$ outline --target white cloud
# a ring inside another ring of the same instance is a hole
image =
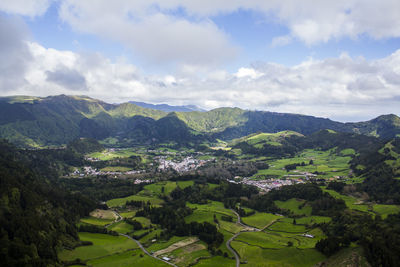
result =
[[[252,79],[256,79],[264,75],[256,70],[252,68],[243,68],[243,67],[239,69],[235,75],[238,78],[247,78],[245,77]]]
[[[210,20],[204,18],[195,21],[191,21],[161,12],[152,6],[152,2],[130,1],[95,1],[97,2],[68,0],[63,2],[60,9],[60,17],[78,31],[94,34],[120,42],[131,49],[136,56],[154,63],[181,63],[199,65],[213,65],[228,61],[235,57],[237,50],[229,41],[229,37]]]
[[[0,10],[7,13],[12,14],[16,14],[28,16],[32,17],[39,16],[45,13],[48,8],[53,0],[4,0],[0,1]]]
[[[399,101],[400,97],[400,50],[385,58],[368,61],[363,58],[352,58],[343,53],[339,58],[320,60],[310,59],[296,66],[290,67],[272,63],[258,63],[246,68],[240,68],[235,74],[216,69],[203,70],[201,76],[188,72],[179,72],[164,76],[146,75],[133,65],[122,61],[114,62],[98,54],[82,54],[45,48],[35,43],[29,43],[28,47],[32,60],[25,70],[23,77],[24,83],[16,83],[12,94],[40,95],[42,96],[60,94],[84,94],[113,103],[133,100],[158,103],[165,102],[172,104],[195,104],[204,108],[214,108],[224,106],[237,106],[242,108],[306,114],[344,120],[356,120],[367,119],[385,113],[400,113]],[[0,85],[7,79],[3,74],[0,78]],[[10,91],[2,90],[2,95],[9,95]]]
[[[383,113],[400,113],[400,49],[385,58],[374,60],[367,60],[361,57],[353,58],[344,53],[339,57],[322,60],[309,59],[293,67],[289,67],[273,63],[257,63],[230,73],[219,68],[186,64],[181,65],[181,70],[164,75],[147,75],[135,66],[123,60],[113,61],[97,53],[78,53],[47,48],[30,41],[24,25],[20,20],[0,17],[0,95],[24,94],[44,96],[58,94],[84,94],[110,102],[122,102],[133,100],[152,102],[167,102],[171,104],[194,104],[207,108],[223,106],[238,106],[243,108],[298,113],[329,117],[337,119],[364,119],[373,117]]]

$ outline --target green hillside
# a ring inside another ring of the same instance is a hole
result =
[[[41,98],[28,96],[13,96],[0,98],[0,138],[4,138],[21,147],[33,147],[56,146],[64,145],[79,137],[93,138],[99,140],[113,138],[114,142],[121,145],[148,144],[172,141],[176,143],[199,142],[206,140],[231,140],[259,132],[274,133],[285,131],[297,132],[303,135],[308,135],[323,129],[331,129],[338,132],[360,133],[380,137],[385,139],[394,137],[400,133],[400,118],[395,115],[384,115],[370,121],[357,123],[342,123],[323,118],[294,114],[290,114],[260,111],[248,111],[237,108],[220,108],[205,112],[175,112],[171,113],[140,107],[131,103],[111,104],[85,96],[73,96],[59,95]],[[255,146],[259,137],[271,145],[277,145],[280,141],[272,140],[274,136],[258,136],[253,141]]]

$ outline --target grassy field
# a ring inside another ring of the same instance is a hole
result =
[[[368,212],[369,210],[369,209],[368,205],[364,204],[356,204],[361,201],[351,196],[343,195],[333,190],[330,190],[323,188],[323,191],[327,192],[331,195],[336,198],[343,199],[341,200],[345,201],[347,207],[351,209],[360,211],[364,212]]]
[[[221,256],[214,256],[214,257],[207,259],[203,259],[199,261],[200,262],[195,265],[197,267],[217,267],[215,266],[222,267],[231,267],[235,266],[235,261],[229,258],[225,258]]]
[[[199,210],[194,210],[192,214],[184,218],[186,223],[196,222],[203,223],[201,222],[206,222],[213,223],[214,221],[214,213],[209,211]]]
[[[100,226],[104,226],[109,224],[113,222],[115,220],[113,219],[101,219],[93,217],[86,217],[84,218],[83,218],[79,221],[81,222],[94,225]]]
[[[272,231],[291,233],[302,233],[306,232],[306,228],[304,225],[294,224],[291,222],[278,221],[267,228]]]
[[[114,236],[103,234],[88,233],[84,232],[79,232],[79,238],[83,241],[90,241],[94,244],[89,246],[84,246],[78,247],[73,250],[64,250],[59,253],[59,258],[62,260],[73,260],[77,258],[84,260],[92,259],[107,256],[112,254],[119,253],[124,251],[138,248],[137,244],[133,241],[125,237],[121,236]]]
[[[151,201],[149,202],[153,205],[158,205],[164,202],[160,199],[155,197],[151,197],[138,195],[133,195],[124,198],[120,198],[112,199],[106,202],[106,203],[108,206],[109,207],[116,207],[125,205],[126,202],[129,201],[133,200],[138,201],[146,201],[144,202]]]
[[[306,217],[297,218],[295,219],[297,224],[308,225],[316,224],[326,222],[332,221],[330,217],[318,216],[304,216]],[[292,223],[294,219],[290,218],[284,218],[279,220],[282,222],[285,222]]]
[[[320,151],[308,149],[303,151],[300,155],[290,158],[274,160],[266,160],[270,167],[269,169],[260,170],[252,177],[257,179],[259,177],[268,176],[277,178],[281,178],[287,175],[299,175],[299,172],[325,172],[317,176],[321,178],[331,178],[337,176],[347,176],[349,171],[349,163],[353,151],[349,149],[342,150],[338,156],[330,151]],[[304,162],[306,166],[298,166],[296,170],[288,172],[284,169],[285,165],[297,163],[300,164]],[[309,164],[310,160],[313,160],[313,165]]]
[[[110,226],[108,229],[111,230],[115,231],[119,233],[125,234],[133,231],[133,226],[123,221],[120,221]]]
[[[226,209],[223,204],[222,202],[214,201],[210,201],[209,203],[205,204],[198,204],[186,203],[187,206],[193,209],[209,212],[212,212],[221,214],[229,216],[233,216],[236,217],[233,212],[229,209]]]
[[[164,241],[162,241],[155,243],[148,247],[148,251],[151,252],[155,252],[159,250],[164,249],[175,243],[183,240],[188,238],[187,236],[185,237],[186,236],[182,237],[174,236],[169,239],[170,240]]]
[[[239,254],[241,258],[241,261],[246,261],[248,266],[256,267],[285,266],[308,267],[312,266],[321,261],[326,257],[315,249],[311,248],[307,249],[299,249],[295,247],[286,247],[279,249],[264,249],[257,246],[249,246],[248,244],[238,241],[233,241],[232,246]]]
[[[136,249],[136,250],[119,253],[114,254],[109,256],[97,259],[90,260],[87,264],[90,266],[99,267],[110,267],[108,266],[119,267],[140,266],[147,267],[145,266],[152,267],[164,267],[171,266],[159,260],[157,260],[143,253],[140,249]]]
[[[400,212],[400,206],[398,205],[390,205],[378,204],[374,204],[373,207],[373,211],[377,213],[383,217],[381,218],[385,218],[390,214],[392,214]]]
[[[119,212],[120,215],[125,218],[131,218],[135,216],[136,212],[136,210],[133,210],[129,211]]]
[[[304,205],[304,207],[300,208],[302,204],[306,201],[293,198],[286,201],[275,201],[275,203],[279,208],[288,210],[292,212],[293,214],[298,215],[304,215],[308,216],[311,215],[312,210],[311,206],[307,205]]]
[[[207,257],[211,257],[211,255],[207,249],[207,246],[201,242],[196,242],[196,243],[177,249],[167,255],[173,258],[173,262],[178,266],[183,267],[190,266],[190,264],[193,264],[197,262],[200,258]]]
[[[258,228],[262,228],[264,227],[273,221],[283,217],[268,213],[266,213],[256,212],[255,214],[247,217],[241,217],[243,223],[248,224],[246,225],[253,226]]]
[[[249,245],[250,246],[257,246],[261,248],[270,248],[279,249],[287,247],[288,242],[291,241],[297,241],[291,238],[273,234],[269,234],[262,232],[244,232],[239,235],[235,240]]]
[[[126,158],[134,155],[136,156],[140,156],[139,154],[135,152],[131,149],[125,149],[121,150],[117,150],[113,151],[109,150],[105,150],[101,152],[95,152],[87,155],[88,157],[97,158],[104,161],[109,160],[116,158]]]

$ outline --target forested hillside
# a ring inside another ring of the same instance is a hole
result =
[[[107,142],[111,139],[123,145],[147,144],[167,142],[188,143],[197,143],[207,140],[213,140],[217,139],[230,140],[258,132],[266,132],[273,133],[288,130],[307,135],[323,129],[330,129],[340,132],[359,133],[387,139],[393,138],[400,133],[400,119],[395,115],[381,116],[371,121],[356,123],[346,123],[336,122],[328,119],[302,115],[259,111],[248,111],[237,108],[220,108],[205,112],[174,112],[168,113],[138,106],[131,103],[111,104],[84,96],[70,96],[61,95],[42,98],[22,96],[0,98],[0,136],[21,147],[33,147],[56,146],[64,145],[79,137],[88,137]]]
[[[2,266],[48,266],[55,265],[58,261],[57,252],[63,247],[75,247],[78,243],[77,230],[75,224],[80,217],[88,214],[96,206],[93,202],[78,194],[73,195],[60,189],[54,182],[32,171],[32,165],[28,168],[28,164],[40,164],[28,160],[25,155],[17,151],[13,146],[1,140],[0,146],[0,261]],[[48,164],[45,159],[42,164]]]

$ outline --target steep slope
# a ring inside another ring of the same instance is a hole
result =
[[[33,147],[40,146],[65,144],[78,137],[89,137],[98,139],[102,139],[117,134],[119,130],[125,126],[128,118],[136,115],[140,115],[153,118],[160,118],[166,115],[164,112],[146,109],[128,103],[119,105],[108,104],[102,101],[83,96],[69,96],[61,95],[43,98],[9,97],[0,99],[0,137],[3,137],[20,146],[29,146]]]
[[[57,250],[63,246],[72,247],[78,243],[78,237],[75,225],[80,216],[88,214],[90,210],[94,208],[95,204],[77,195],[73,196],[69,193],[56,187],[52,182],[47,180],[31,170],[25,165],[27,161],[23,154],[7,143],[0,140],[0,261],[2,266],[54,266],[58,262],[57,255]]]
[[[78,137],[86,137],[101,140],[111,137],[122,141],[125,145],[168,141],[185,142],[201,138],[230,140],[258,132],[274,133],[289,130],[305,135],[324,129],[330,129],[341,132],[358,133],[375,136],[384,139],[392,138],[400,134],[400,118],[395,115],[385,115],[366,122],[352,123],[342,123],[333,121],[329,119],[303,115],[260,111],[248,111],[237,108],[220,108],[205,112],[174,112],[170,114],[162,111],[140,107],[131,103],[111,104],[85,96],[70,96],[60,95],[42,98],[25,96],[9,97],[0,98],[0,138],[6,138],[18,146],[39,147],[66,144]]]
[[[400,118],[392,113],[388,115],[383,115],[376,118],[372,120],[364,122],[352,123],[348,123],[346,124],[354,129],[354,131],[362,134],[375,136],[379,137],[383,139],[390,139],[396,136],[396,135],[400,135]]]

